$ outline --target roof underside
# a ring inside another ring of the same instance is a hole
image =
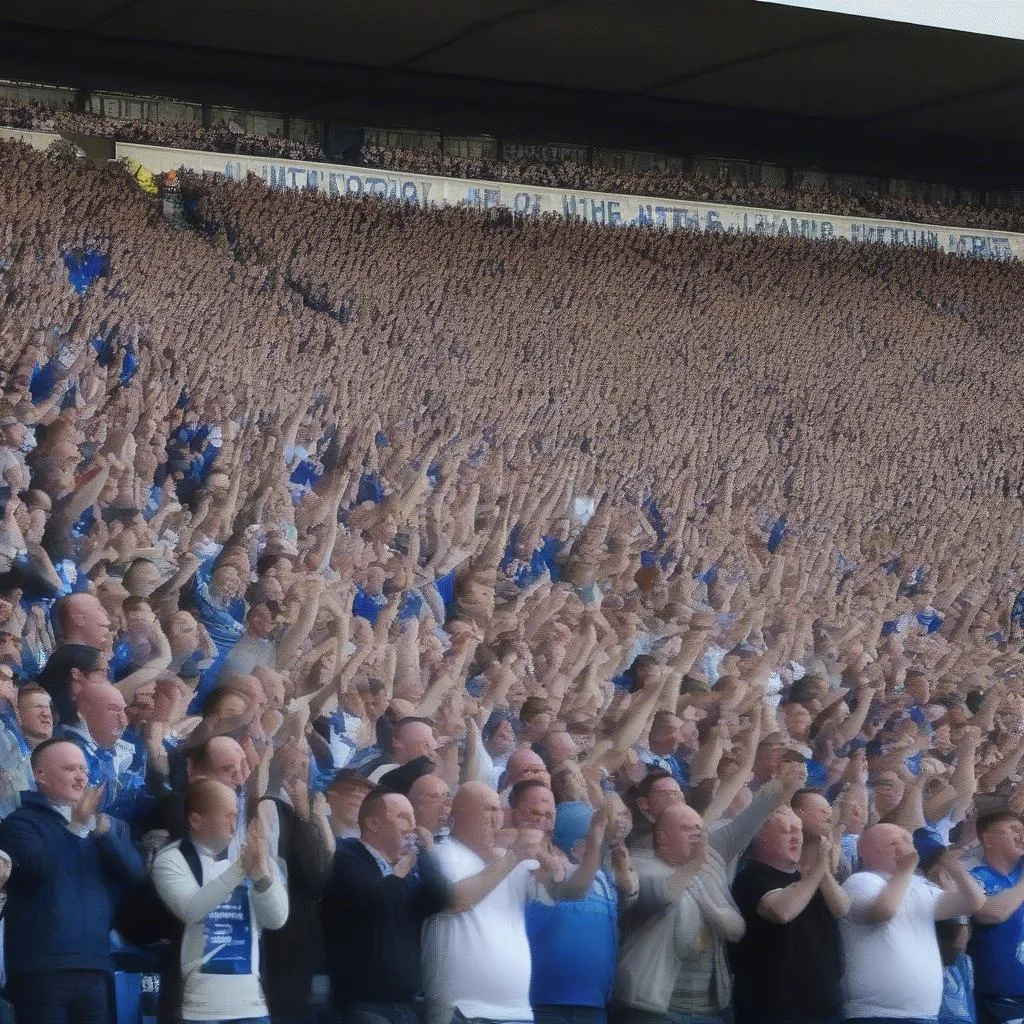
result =
[[[942,167],[947,178],[1015,185],[1024,153],[1024,42],[737,0],[449,0],[430,4],[405,0],[345,0],[305,4],[282,0],[178,0],[171,6],[136,0],[0,0],[0,76],[95,88],[137,91],[360,123],[438,128],[453,133],[478,132],[783,161],[812,160],[851,170],[911,175]]]

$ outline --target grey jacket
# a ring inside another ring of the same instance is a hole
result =
[[[720,1009],[728,1005],[733,991],[722,932],[735,939],[742,937],[742,918],[730,894],[731,867],[782,800],[778,784],[768,784],[755,795],[750,805],[730,822],[709,834],[707,864],[677,901],[673,901],[667,884],[677,869],[655,857],[636,864],[641,886],[636,905],[622,923],[619,960],[615,988],[616,1002],[662,1015],[667,1011],[680,974],[691,956],[704,960],[710,955],[715,981],[714,1000]],[[717,927],[709,928],[702,905],[720,908],[721,912]],[[728,934],[738,926],[739,934]]]

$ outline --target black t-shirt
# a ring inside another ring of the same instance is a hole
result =
[[[764,1012],[800,1012],[826,1015],[839,1009],[843,961],[838,927],[819,889],[806,907],[790,924],[780,925],[764,919],[756,913],[760,901],[768,892],[785,887],[800,879],[800,872],[786,873],[751,860],[744,866],[733,883],[732,892],[746,923],[746,933],[739,943],[729,946],[729,956],[735,977],[734,996],[736,1007],[757,1008]]]

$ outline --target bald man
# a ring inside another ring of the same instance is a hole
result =
[[[843,984],[844,1017],[849,1019],[930,1021],[936,1018],[942,1001],[943,984],[942,963],[934,926],[935,921],[973,914],[985,904],[984,893],[957,859],[944,859],[941,888],[914,874],[919,860],[910,833],[894,824],[877,824],[864,831],[859,844],[860,870],[845,882],[842,889],[850,899],[850,911],[839,924],[846,956],[846,972]]]
[[[236,834],[238,812],[236,793],[216,780],[202,779],[190,783],[184,797],[188,836],[162,850],[153,862],[152,879],[157,893],[182,926],[176,942],[180,972],[172,981],[182,1022],[207,1020],[234,1021],[269,1019],[261,986],[260,931],[283,927],[289,912],[287,891],[273,858],[269,855],[265,833],[258,816],[248,826],[244,844],[235,857],[228,853]]]
[[[430,919],[424,933],[424,978],[427,996],[428,1024],[450,1024],[456,1010],[468,1019],[483,1018],[494,1021],[529,1021],[534,1019],[530,1003],[530,951],[524,922],[527,901],[542,896],[559,898],[573,894],[556,886],[540,872],[538,856],[544,837],[540,829],[519,829],[511,846],[506,850],[496,846],[504,815],[500,795],[482,782],[468,782],[459,789],[452,802],[450,839],[438,847],[437,855],[443,874],[455,885],[457,911]],[[599,849],[593,865],[582,866],[573,879],[588,889],[599,866]]]
[[[110,651],[113,633],[109,616],[98,598],[90,594],[81,593],[70,595],[60,600],[55,607],[55,616],[60,635],[60,644],[76,644],[90,646],[102,651]]]
[[[412,805],[406,797],[377,787],[364,798],[359,811],[360,838],[339,840],[333,873],[322,900],[322,922],[333,996],[342,1024],[420,1024],[415,1002],[432,967],[430,954],[421,959],[421,935],[426,918],[448,911],[462,917],[477,904],[497,895],[495,891],[531,850],[526,846],[495,856],[459,880],[441,870],[433,854],[429,831],[417,827]],[[456,797],[464,826],[469,819],[467,808],[474,803],[474,790]],[[438,851],[444,851],[454,843],[447,841]]]
[[[133,825],[146,815],[163,789],[164,778],[148,770],[148,758],[144,747],[138,748],[123,737],[127,726],[125,698],[116,687],[108,683],[90,683],[81,690],[78,697],[79,723],[65,727],[63,735],[82,749],[89,771],[90,786],[105,786],[100,809]]]
[[[65,740],[49,739],[36,747],[30,758],[37,791],[22,793],[22,806],[0,824],[0,848],[8,853],[13,864],[7,887],[5,961],[8,981],[7,992],[19,1021],[52,1024],[107,1024],[111,1010],[108,991],[113,970],[109,937],[117,900],[125,887],[141,883],[145,876],[144,863],[130,841],[126,826],[98,810],[99,792],[88,788],[88,770],[81,748]]]
[[[446,839],[450,833],[449,824],[452,802],[448,784],[437,775],[432,773],[418,777],[409,789],[408,797],[413,807],[417,824],[427,830],[435,841]]]
[[[699,813],[682,802],[672,802],[660,812],[654,823],[652,858],[637,861],[640,885],[635,915],[623,927],[615,998],[625,1009],[642,1011],[662,1020],[670,1014],[692,1015],[712,1024],[721,1020],[732,999],[731,977],[726,956],[726,943],[738,941],[744,932],[744,920],[729,891],[731,866],[780,804],[787,804],[806,781],[806,768],[801,761],[782,764],[779,776],[760,789],[746,809],[709,835]]]
[[[186,774],[189,782],[205,778],[219,781],[235,792],[238,805],[238,824],[236,838],[229,851],[232,855],[236,854],[243,840],[245,817],[245,785],[251,773],[244,751],[238,742],[229,736],[214,736],[186,751]],[[164,841],[182,840],[188,833],[184,809],[184,794],[179,791],[164,794],[145,817],[141,830],[145,834],[164,833]]]
[[[550,775],[544,762],[540,755],[530,748],[520,747],[513,752],[509,757],[504,775],[501,782],[501,795],[503,806],[508,807],[508,798],[513,787],[520,782],[530,780],[540,781],[549,787],[551,783]]]
[[[746,859],[733,884],[732,893],[746,924],[745,936],[729,950],[735,977],[734,1005],[736,1024],[818,1024],[836,1019],[840,1008],[840,985],[843,963],[837,920],[847,913],[850,902],[831,872],[830,844],[826,835],[804,849],[805,826],[791,806],[781,806],[769,818],[752,842]]]

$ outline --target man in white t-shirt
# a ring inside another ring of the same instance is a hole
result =
[[[502,862],[509,870],[498,885],[467,911],[437,915],[428,922],[424,931],[423,962],[429,1024],[446,1024],[459,1019],[527,1022],[534,1020],[529,999],[531,971],[530,950],[525,927],[525,907],[528,901],[542,895],[537,857],[544,834],[538,829],[520,829],[510,851],[495,850],[496,837],[502,826],[503,811],[498,793],[481,782],[470,782],[461,787],[453,800],[451,838],[438,846],[435,852],[443,874],[454,883],[479,873],[492,864]]]
[[[943,971],[934,922],[973,913],[984,904],[984,894],[962,865],[951,857],[943,863],[942,889],[914,873],[919,861],[910,833],[894,824],[876,824],[865,831],[858,846],[862,870],[851,876],[842,887],[851,900],[849,914],[839,922],[847,966],[842,989],[846,1024],[899,1020],[906,1024],[936,1021],[942,999]]]

